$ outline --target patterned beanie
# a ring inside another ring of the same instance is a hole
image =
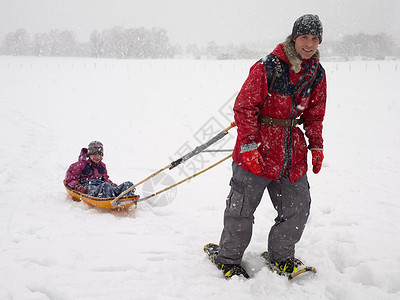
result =
[[[92,141],[88,146],[88,150],[87,154],[88,156],[92,155],[99,154],[103,156],[104,152],[103,151],[103,144],[101,142],[97,141]]]
[[[307,14],[298,18],[295,22],[293,26],[291,37],[293,41],[299,36],[305,34],[316,35],[319,39],[319,43],[322,43],[323,28],[322,24],[318,16],[318,15]]]

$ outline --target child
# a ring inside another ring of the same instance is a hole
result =
[[[132,182],[128,181],[120,185],[113,183],[108,177],[106,166],[102,161],[104,152],[102,143],[98,141],[94,141],[89,144],[88,148],[82,148],[78,161],[72,164],[68,169],[66,174],[65,183],[77,191],[81,193],[100,198],[108,198],[117,196],[127,189],[134,185]],[[134,194],[135,189],[133,189],[124,196],[130,196]]]

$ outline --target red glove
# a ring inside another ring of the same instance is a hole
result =
[[[87,194],[88,190],[80,184],[77,184],[74,188],[75,190],[83,194]]]
[[[249,168],[253,174],[260,174],[262,170],[264,165],[264,161],[261,155],[257,149],[251,151],[245,152],[242,153],[243,159],[246,164]]]
[[[312,155],[312,159],[313,171],[315,174],[319,173],[319,170],[320,172],[322,166],[322,162],[324,158],[323,151],[321,150],[311,150]]]

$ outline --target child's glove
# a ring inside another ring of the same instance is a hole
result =
[[[88,190],[80,184],[77,184],[74,188],[75,190],[83,194],[87,194]]]
[[[320,172],[322,166],[322,162],[324,158],[323,151],[321,150],[311,150],[312,155],[312,159],[313,171],[315,174],[319,173],[319,170]]]
[[[242,153],[243,159],[246,164],[249,168],[253,174],[260,174],[262,170],[264,165],[264,161],[261,155],[257,149]]]

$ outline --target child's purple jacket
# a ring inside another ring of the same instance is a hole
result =
[[[88,149],[83,147],[79,156],[78,162],[73,163],[68,169],[66,173],[65,182],[68,185],[73,188],[78,184],[81,184],[83,181],[91,179],[100,179],[106,182],[113,183],[109,178],[107,172],[106,165],[102,161],[97,164],[92,161],[87,157],[87,153]]]

